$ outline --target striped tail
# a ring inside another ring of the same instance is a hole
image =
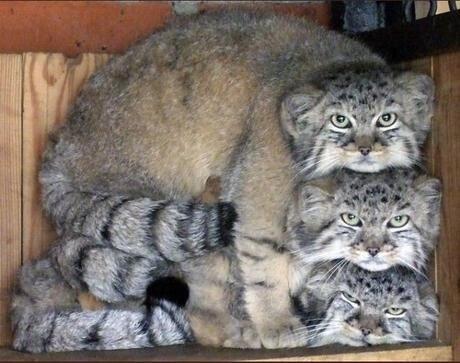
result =
[[[96,311],[82,311],[76,301],[76,291],[69,287],[54,268],[50,259],[44,259],[24,266],[20,271],[12,302],[13,347],[17,350],[36,353],[41,352],[73,351],[78,350],[103,350],[151,347],[167,345],[182,344],[193,341],[193,336],[184,312],[181,308],[165,300],[156,300],[147,309],[129,310],[111,309]]]
[[[114,196],[82,191],[75,187],[65,174],[52,164],[51,160],[43,164],[41,178],[44,207],[56,224],[60,234],[77,234],[84,235],[104,244],[134,255],[155,258],[159,255],[168,261],[181,262],[186,259],[204,255],[209,251],[226,246],[233,241],[233,227],[237,218],[235,210],[231,203],[221,202],[213,204],[207,204],[197,201],[153,200],[149,198],[131,198],[120,196]]]

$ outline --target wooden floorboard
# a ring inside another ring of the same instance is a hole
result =
[[[393,346],[362,348],[331,347],[325,348],[301,348],[282,350],[253,350],[205,348],[195,345],[132,350],[91,352],[76,352],[37,354],[26,354],[4,349],[0,351],[0,361],[21,362],[25,361],[48,362],[71,362],[82,361],[93,362],[97,361],[106,362],[114,362],[118,361],[133,362],[183,361],[292,361],[402,361],[448,361],[452,359],[452,350],[450,346],[444,346],[436,344],[408,347],[404,346]]]

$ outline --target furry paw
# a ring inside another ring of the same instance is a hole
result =
[[[262,344],[260,338],[255,329],[250,326],[242,327],[238,330],[238,334],[236,334],[230,338],[224,341],[222,345],[228,348],[241,348],[258,349],[262,348]]]
[[[268,349],[287,348],[292,348],[297,347],[306,346],[306,341],[299,332],[301,331],[302,325],[299,321],[294,321],[291,323],[286,323],[281,326],[273,327],[267,327],[260,331],[260,338],[262,342],[263,347]]]

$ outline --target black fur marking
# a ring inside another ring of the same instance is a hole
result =
[[[81,272],[83,271],[83,262],[87,257],[87,255],[88,251],[94,246],[86,246],[82,248],[81,248],[78,255],[78,259],[77,259],[75,264],[78,271]]]
[[[223,245],[226,246],[233,242],[234,238],[234,232],[233,227],[237,220],[238,216],[234,207],[232,203],[222,202],[217,204],[217,210],[219,225],[219,230],[220,240]]]
[[[90,345],[94,345],[98,344],[101,339],[100,335],[99,334],[100,327],[102,324],[106,319],[110,311],[106,311],[98,322],[91,326],[87,335],[84,339],[83,337],[82,343]]]
[[[185,204],[185,205],[181,207],[180,212],[184,217],[177,221],[177,230],[176,232],[178,237],[182,240],[182,244],[186,245],[190,237],[190,227],[193,220],[193,216],[195,208],[195,203],[191,202]]]
[[[243,251],[239,253],[241,254],[241,256],[251,259],[255,261],[262,261],[266,258],[258,256],[257,256],[247,252]]]
[[[150,326],[150,321],[148,317],[148,315],[147,313],[141,321],[140,321],[138,325],[140,335],[141,334],[148,334]]]
[[[53,319],[51,327],[47,337],[46,338],[43,343],[43,351],[46,352],[48,351],[48,347],[50,346],[51,342],[56,326],[56,321],[58,316],[59,315],[55,313],[53,317]]]
[[[257,281],[259,282],[255,282],[250,285],[254,286],[261,287],[268,289],[271,289],[275,287],[271,284],[268,284],[264,281]]]
[[[111,239],[110,230],[111,224],[112,226],[114,216],[117,210],[130,199],[126,198],[123,198],[120,202],[114,205],[111,209],[108,215],[105,223],[101,231],[101,237],[105,240],[110,241]]]
[[[177,329],[181,332],[181,334],[186,340],[187,341],[191,341],[193,338],[184,328],[183,326],[176,318],[173,311],[170,310],[160,301],[159,300],[157,306],[164,312],[168,315],[171,320],[175,325]]]
[[[277,241],[272,239],[266,238],[259,238],[251,237],[247,235],[244,235],[243,238],[245,238],[255,243],[260,245],[264,245],[270,247],[274,250],[279,252],[283,252],[285,250],[283,247],[279,246]]]
[[[326,309],[322,308],[318,309],[316,300],[312,298],[307,300],[311,301],[308,306],[304,306],[299,296],[291,296],[291,303],[293,308],[296,315],[300,316],[300,319],[303,325],[307,327],[319,324],[323,322],[326,315],[328,309],[332,301],[329,301]]]
[[[147,334],[149,342],[152,342],[150,343],[154,346],[158,345],[156,340],[155,335],[151,328],[153,311],[153,309],[150,305],[148,306],[147,307],[147,311],[145,317],[145,321],[147,322],[143,324],[143,327],[147,329]]]
[[[151,210],[146,217],[148,221],[148,226],[147,235],[153,246],[158,254],[163,260],[168,261],[166,257],[162,252],[159,246],[158,240],[157,236],[154,235],[154,226],[157,222],[158,215],[160,211],[164,210],[170,203],[171,202],[166,202],[158,205]]]
[[[145,304],[148,306],[156,305],[156,301],[161,299],[169,301],[180,307],[184,307],[189,297],[189,289],[187,284],[181,280],[177,278],[173,277],[165,277],[154,280],[147,288]]]

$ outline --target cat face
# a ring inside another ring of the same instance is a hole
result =
[[[308,288],[294,298],[295,305],[306,326],[304,334],[308,341],[307,345],[316,346],[335,343],[356,346],[401,343],[429,339],[433,335],[438,314],[438,308],[436,296],[428,281],[417,278],[413,272],[405,269],[392,269],[381,272],[370,272],[351,265],[328,277],[329,271],[335,267],[333,262],[314,272],[313,277],[308,278]]]
[[[430,127],[430,121],[433,110],[433,100],[434,88],[432,80],[427,76],[408,73],[399,74],[383,70],[361,70],[357,69],[327,74],[296,90],[284,98],[281,109],[281,116],[283,128],[289,138],[299,173],[310,178],[328,174],[335,169],[345,168],[361,172],[375,172],[392,167],[408,167],[417,163],[420,157],[419,147],[423,142]]]
[[[384,270],[396,265],[404,265],[419,272],[435,245],[439,229],[441,191],[439,181],[422,176],[417,176],[416,172],[407,170],[395,170],[372,174],[357,173],[349,171],[338,171],[328,179],[312,181],[302,185],[297,208],[289,213],[289,219],[297,218],[297,222],[289,225],[293,235],[290,248],[302,261],[309,264],[327,260],[343,259],[371,271]]]

